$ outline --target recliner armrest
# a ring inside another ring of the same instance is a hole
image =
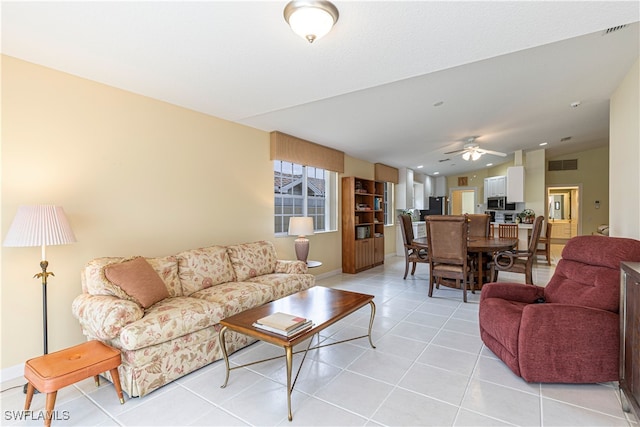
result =
[[[481,295],[481,301],[487,298],[499,298],[511,301],[529,303],[533,303],[536,299],[544,296],[544,288],[538,286],[528,285],[524,285],[520,283],[495,282],[491,283],[483,284]]]
[[[144,310],[134,302],[118,298],[114,296],[81,294],[72,301],[72,313],[79,321],[83,329],[83,333],[89,337],[104,340],[110,340],[118,336],[122,328],[129,324],[142,318],[144,314]]]

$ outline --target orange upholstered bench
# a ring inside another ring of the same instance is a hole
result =
[[[31,359],[26,362],[24,375],[28,382],[26,399],[24,409],[29,410],[35,389],[42,393],[46,393],[44,426],[50,426],[58,390],[64,387],[93,376],[99,386],[99,374],[106,371],[110,371],[115,389],[122,405],[124,400],[117,368],[121,363],[121,352],[116,349],[94,340],[79,345]]]

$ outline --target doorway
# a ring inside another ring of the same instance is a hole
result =
[[[581,189],[579,185],[574,186],[547,186],[547,196],[546,217],[552,225],[552,230],[551,237],[554,243],[564,244],[571,238],[581,234],[581,218],[580,199]]]
[[[475,213],[476,200],[476,188],[455,188],[451,190],[450,198],[451,202],[451,209],[450,214],[455,215],[461,215],[467,213],[471,214]]]

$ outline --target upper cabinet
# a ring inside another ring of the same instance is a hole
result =
[[[502,197],[506,196],[507,189],[506,188],[506,184],[507,180],[506,176],[495,176],[491,177],[485,178],[484,183],[484,194],[485,204],[488,197]]]
[[[524,191],[524,179],[525,175],[523,166],[516,166],[507,168],[507,181],[506,179],[507,187],[507,201],[515,203],[521,202],[525,202]]]

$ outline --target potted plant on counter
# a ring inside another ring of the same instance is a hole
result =
[[[519,218],[521,223],[531,224],[534,222],[535,216],[535,212],[531,209],[525,209],[519,214],[518,215]]]

